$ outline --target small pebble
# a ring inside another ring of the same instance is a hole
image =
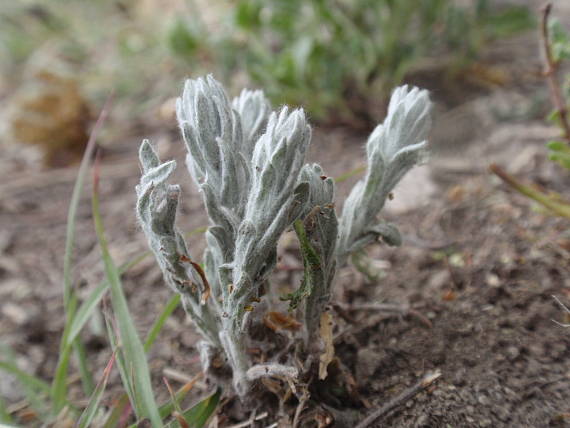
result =
[[[29,319],[28,315],[24,309],[19,305],[9,302],[2,306],[2,311],[3,315],[7,317],[11,321],[17,325],[23,325]]]

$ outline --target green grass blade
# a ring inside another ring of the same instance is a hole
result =
[[[13,420],[7,409],[6,403],[2,397],[0,397],[0,424],[12,424]]]
[[[6,361],[0,361],[0,369],[15,376],[19,382],[28,387],[35,390],[39,391],[43,393],[49,394],[50,390],[50,387],[48,383],[35,376],[29,374],[18,368],[14,363]]]
[[[133,385],[136,393],[135,400],[139,402],[137,406],[143,416],[149,418],[153,427],[161,427],[162,424],[152,389],[149,369],[143,345],[138,335],[128,308],[127,301],[123,291],[119,272],[109,252],[101,216],[98,188],[98,178],[97,169],[95,169],[94,180],[94,187],[92,201],[95,228],[102,254],[107,279],[110,285],[112,307],[117,320],[122,348],[125,359],[133,369]]]
[[[334,179],[335,183],[340,183],[349,179],[353,177],[361,174],[365,172],[367,167],[366,165],[362,165],[358,167],[341,175]]]
[[[112,370],[113,365],[115,358],[115,354],[113,354],[107,365],[104,370],[103,375],[101,379],[90,398],[88,405],[80,417],[77,424],[79,428],[85,428],[90,426],[99,409],[100,404],[107,384],[108,379]]]
[[[61,410],[63,407],[67,399],[67,387],[68,369],[71,355],[72,347],[65,347],[60,353],[52,386],[50,393],[52,400],[52,404],[54,413],[58,413],[57,409]]]
[[[180,407],[179,400],[177,399],[175,394],[167,378],[163,376],[163,380],[166,386],[170,396],[170,401],[176,411],[177,412],[182,413],[182,409]]]
[[[117,336],[113,327],[111,320],[111,315],[104,311],[104,315],[108,338],[113,352],[116,356],[116,360],[123,386],[131,404],[136,413],[141,412],[137,410],[133,387],[131,381],[131,379],[128,373],[121,348],[118,342]]]
[[[147,336],[144,346],[145,353],[149,351],[160,332],[165,322],[169,318],[173,311],[177,308],[180,303],[181,299],[180,294],[174,294],[170,299],[161,313],[157,320],[156,320]]]
[[[169,301],[154,324],[147,336],[144,347],[146,353],[150,349],[163,326],[165,322],[180,303],[180,297],[177,293]],[[175,396],[178,401],[182,400],[190,390],[199,378],[197,378],[185,385],[176,392]],[[106,422],[105,427],[113,427],[121,413],[119,409],[114,409]],[[169,402],[159,407],[159,413],[162,419],[169,415],[172,411],[172,403]],[[124,382],[129,383],[130,380],[125,367],[123,367],[122,372],[125,379],[128,379]],[[115,343],[115,339],[113,339],[111,343]],[[128,399],[129,394],[125,395]]]
[[[73,347],[79,369],[83,389],[85,396],[92,396],[95,387],[94,382],[87,360],[87,353],[84,345],[78,336],[73,342]]]
[[[118,425],[121,418],[125,411],[126,407],[129,403],[129,398],[127,394],[123,394],[114,404],[111,411],[104,424],[102,428],[116,428]]]
[[[50,389],[49,384],[35,376],[29,374],[18,368],[15,363],[6,361],[0,361],[0,371],[4,371],[13,375],[20,383],[27,401],[31,407],[35,410],[40,420],[47,421],[49,414],[49,407],[46,400],[49,395]]]
[[[66,338],[65,346],[71,346],[73,342],[77,337],[93,313],[108,289],[109,285],[107,281],[104,281],[95,288],[91,292],[78,309],[70,324],[69,334]]]
[[[151,348],[156,338],[160,332],[165,322],[172,313],[178,306],[180,303],[180,295],[176,294],[168,301],[165,307],[151,329],[148,335],[144,345],[145,352],[148,352]],[[202,375],[200,374],[186,384],[176,392],[175,397],[176,401],[180,402],[192,388]],[[173,403],[170,401],[159,407],[159,413],[162,420],[172,413],[173,408]],[[137,423],[133,424],[136,428]]]
[[[81,305],[77,311],[74,310],[75,305],[71,306],[73,315],[69,320],[65,327],[62,341],[63,346],[60,352],[60,356],[52,389],[52,397],[57,400],[60,400],[60,405],[66,400],[67,388],[67,378],[68,368],[72,347],[76,349],[76,355],[78,360],[84,386],[89,392],[89,384],[93,385],[92,381],[87,380],[88,370],[85,357],[80,352],[74,342],[77,340],[79,334],[91,316],[105,294],[109,287],[109,281],[103,281],[100,285],[93,290],[88,297]],[[150,254],[144,253],[120,266],[121,273],[126,271],[137,264]]]
[[[186,410],[182,415],[185,421],[193,427],[198,428],[203,427],[214,412],[219,402],[221,394],[221,389],[219,389],[213,394],[192,407]],[[180,424],[176,420],[167,425],[167,427],[180,427]]]
[[[202,373],[200,373],[191,380],[184,385],[175,393],[174,398],[177,403],[181,402],[185,398],[188,393],[193,387],[198,380],[202,377]],[[160,406],[159,411],[162,418],[164,419],[172,413],[175,408],[175,403],[171,400],[166,403]]]
[[[195,235],[204,233],[208,230],[208,226],[200,226],[202,227],[198,227],[190,231],[186,236],[187,238],[191,237]]]
[[[67,338],[69,334],[69,329],[75,314],[78,301],[76,295],[72,292],[67,308],[67,317],[62,336],[60,347],[60,353],[55,373],[50,392],[54,414],[57,414],[63,407],[67,399],[67,392],[68,370],[70,358],[72,350],[72,346],[66,346]]]
[[[76,338],[87,322],[109,288],[109,282],[105,280],[94,289],[91,292],[79,308],[76,313],[71,324],[70,331],[67,342],[68,346]],[[121,274],[127,271],[134,266],[139,263],[151,253],[146,252],[129,261],[119,267],[119,273]]]
[[[92,131],[89,138],[82,161],[79,168],[78,175],[73,190],[67,218],[66,240],[65,244],[64,263],[63,277],[64,283],[64,305],[67,310],[72,288],[72,259],[74,243],[76,217],[85,178],[96,146],[96,140],[99,133],[107,116],[111,100],[110,96],[106,102]]]
[[[170,400],[159,407],[159,411],[160,415],[163,420],[170,416],[175,409],[176,406],[175,403],[180,403],[192,389],[196,383],[204,374],[200,373],[195,376],[188,382],[179,389],[174,395],[174,400]],[[129,428],[137,428],[142,421],[140,420],[130,426]],[[109,426],[104,428],[110,428]]]
[[[67,379],[69,360],[69,355],[71,352],[66,345],[66,339],[69,333],[69,325],[73,318],[75,312],[71,310],[72,296],[72,264],[77,211],[79,204],[85,178],[96,144],[96,140],[106,118],[112,98],[109,96],[90,135],[79,169],[78,174],[73,190],[67,217],[66,239],[64,256],[63,277],[63,295],[66,323],[60,347],[60,355],[57,366],[56,375],[52,384],[52,403],[54,415],[60,412],[67,398]]]

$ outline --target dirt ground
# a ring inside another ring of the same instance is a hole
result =
[[[570,177],[545,159],[544,143],[558,132],[542,120],[549,107],[546,91],[537,75],[538,61],[532,39],[527,36],[495,47],[482,62],[482,67],[460,82],[442,82],[433,74],[417,75],[414,80],[431,90],[437,106],[430,164],[417,169],[396,189],[395,198],[387,208],[386,217],[400,227],[406,242],[399,248],[374,247],[370,251],[371,269],[380,272],[374,281],[350,266],[340,271],[336,295],[343,309],[336,316],[336,355],[354,379],[360,397],[338,395],[325,384],[319,385],[303,416],[306,424],[325,414],[336,426],[351,426],[416,382],[427,371],[439,368],[443,377],[430,388],[378,420],[374,426],[407,427],[529,427],[570,426],[570,332],[551,320],[565,321],[565,315],[552,296],[570,304],[570,228],[567,221],[553,218],[533,208],[529,201],[509,190],[487,172],[489,162],[497,162],[516,175],[551,189],[568,193]],[[41,170],[30,149],[10,146],[0,151],[0,168],[5,178],[0,184],[0,335],[2,343],[14,349],[19,367],[49,380],[54,371],[63,322],[61,284],[67,208],[77,169]],[[101,176],[102,210],[113,256],[119,265],[148,249],[134,219],[134,187],[140,175],[135,153],[141,139],[137,135],[111,147],[104,159]],[[195,347],[198,338],[180,308],[167,323],[149,358],[154,374],[180,382],[201,371]],[[149,257],[124,275],[124,284],[139,331],[146,332],[170,295],[153,260]],[[316,129],[310,158],[321,162],[331,177],[350,170],[362,163],[364,137],[343,129]],[[145,135],[157,143],[163,158],[180,159],[176,179],[184,187],[180,226],[189,231],[206,224],[201,199],[182,168],[183,147],[172,123]],[[88,185],[79,212],[74,275],[86,293],[102,279],[102,269],[90,212]],[[95,372],[99,374],[110,355],[100,320],[95,319],[84,336]],[[1,374],[0,394],[13,404],[22,399],[14,379]],[[369,302],[397,304],[414,309],[400,315],[386,313]],[[299,277],[296,273],[277,272],[275,281],[285,286]],[[295,251],[285,242],[281,259],[299,265]],[[190,240],[192,255],[200,255],[204,246],[200,236]],[[279,418],[271,412],[254,426],[269,426]],[[339,185],[339,198],[345,196],[354,181]],[[489,82],[488,71],[502,75],[500,84]],[[220,425],[238,422],[226,419],[222,410],[216,418]],[[197,392],[203,394],[212,389],[202,382]],[[110,384],[118,385],[116,373]],[[163,399],[168,392],[160,385]]]

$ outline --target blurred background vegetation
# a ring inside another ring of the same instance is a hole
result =
[[[380,119],[391,88],[426,69],[435,70],[450,80],[468,69],[485,47],[495,39],[509,36],[533,27],[533,16],[525,7],[488,0],[240,0],[230,2],[197,0],[22,0],[15,2],[4,2],[0,8],[0,92],[10,98],[13,134],[17,140],[48,146],[48,158],[54,157],[55,147],[69,146],[86,134],[78,131],[70,133],[62,130],[82,127],[113,90],[116,98],[111,125],[106,131],[108,139],[144,133],[172,117],[174,96],[178,93],[183,78],[211,72],[231,87],[263,87],[275,104],[303,105],[315,120],[325,124],[366,128]],[[68,104],[81,114],[69,113]]]

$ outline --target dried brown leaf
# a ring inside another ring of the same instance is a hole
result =
[[[271,311],[267,312],[263,319],[265,326],[275,331],[281,330],[296,331],[301,328],[302,324],[292,317],[288,315],[281,312]]]
[[[334,357],[333,330],[333,324],[334,326],[332,315],[330,311],[326,311],[322,313],[320,320],[320,334],[325,346],[324,352],[320,355],[319,372],[319,379],[324,380],[327,376],[327,368]]]

